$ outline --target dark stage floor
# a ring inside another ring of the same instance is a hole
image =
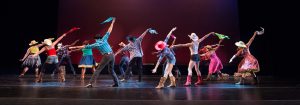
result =
[[[121,83],[121,86],[117,88],[107,87],[112,84],[112,81],[108,75],[99,75],[101,76],[98,80],[94,88],[84,88],[84,86],[88,81],[88,79],[84,80],[80,80],[79,77],[76,78],[69,76],[64,84],[56,81],[58,80],[47,75],[43,83],[35,83],[32,75],[27,75],[23,78],[18,78],[14,75],[2,75],[0,78],[0,105],[82,105],[80,104],[89,105],[105,105],[103,104],[114,105],[120,104],[127,105],[193,105],[191,104],[204,105],[210,104],[219,105],[235,105],[239,104],[244,105],[300,105],[300,85],[298,81],[280,81],[270,77],[260,77],[260,85],[235,85],[233,80],[221,81],[210,81],[200,86],[183,87],[183,85],[185,78],[179,78],[178,87],[174,88],[155,89],[160,77],[150,76],[145,76],[142,82],[136,82],[134,78],[125,83]],[[168,85],[168,80],[165,84]]]

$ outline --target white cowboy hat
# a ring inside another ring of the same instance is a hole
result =
[[[235,43],[236,46],[246,48],[247,47],[243,41],[239,41]]]
[[[49,46],[52,45],[52,40],[55,38],[47,38],[49,39],[44,39],[44,42],[43,43]]]
[[[196,41],[199,39],[197,35],[194,33],[190,33],[192,34],[187,36],[189,36],[191,40]]]
[[[37,44],[37,43],[39,43],[34,40],[32,40],[29,45],[30,46]]]

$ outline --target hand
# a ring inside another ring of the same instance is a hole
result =
[[[175,31],[177,28],[178,27],[174,27],[174,29],[173,27],[171,31]]]
[[[152,73],[156,73],[157,69],[155,67],[152,71]]]
[[[25,60],[23,59],[19,59],[20,62],[21,60],[21,62]]]
[[[233,59],[230,59],[229,63],[231,63]]]
[[[215,32],[210,32],[210,34],[215,34]]]

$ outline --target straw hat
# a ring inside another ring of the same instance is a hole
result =
[[[49,39],[44,39],[44,42],[43,43],[49,46],[52,45],[52,40],[55,38],[47,38]]]
[[[124,47],[125,45],[125,43],[121,42],[117,45]]]
[[[197,35],[194,33],[190,33],[192,34],[187,36],[189,36],[191,40],[196,41],[199,39]]]
[[[247,47],[243,41],[240,41],[235,43],[236,46],[246,48]]]
[[[162,41],[158,41],[155,45],[155,49],[158,50],[162,50],[168,45],[166,43]]]
[[[37,44],[37,43],[39,43],[34,40],[32,40],[29,45],[30,46]]]

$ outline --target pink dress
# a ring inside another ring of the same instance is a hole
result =
[[[243,57],[244,57],[241,61],[238,66],[238,71],[239,73],[250,72],[259,72],[260,68],[259,69],[259,64],[256,58],[252,55],[251,54],[249,50],[249,47],[247,46],[248,47],[240,50],[241,51],[239,55]]]
[[[210,74],[219,72],[222,68],[223,70],[223,66],[221,61],[218,57],[215,52],[213,52],[210,57],[209,71],[209,75]]]

